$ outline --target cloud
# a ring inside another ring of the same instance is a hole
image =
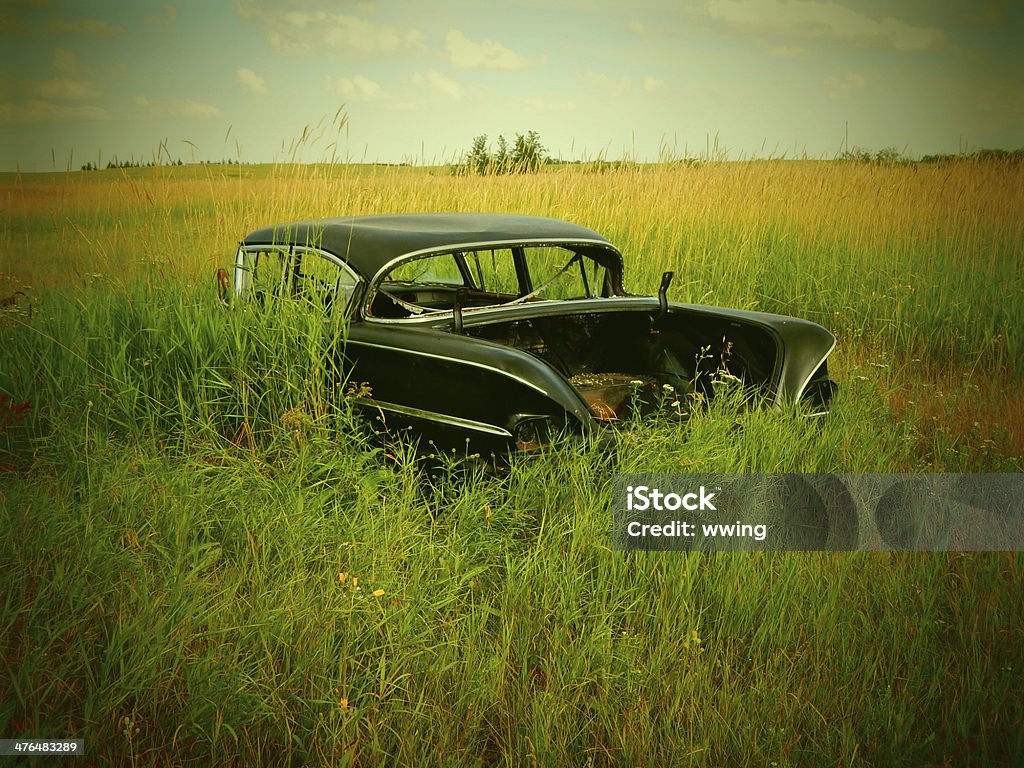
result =
[[[512,51],[498,42],[486,39],[476,42],[470,40],[459,30],[451,28],[444,39],[444,49],[448,54],[452,65],[458,68],[516,70],[531,66],[530,60]]]
[[[75,53],[61,48],[56,48],[52,62],[53,69],[59,72],[71,75],[78,74],[85,70]]]
[[[325,85],[330,92],[350,101],[367,101],[383,97],[385,93],[382,87],[376,82],[360,74],[357,74],[351,77],[343,76],[328,76],[325,80]]]
[[[113,38],[125,34],[126,28],[113,25],[101,20],[87,19],[76,21],[70,21],[63,18],[53,20],[49,25],[50,30],[61,35],[74,37],[97,38]]]
[[[69,78],[55,78],[37,83],[32,88],[35,94],[45,99],[78,100],[90,98],[101,94],[100,90],[91,82],[76,80]]]
[[[412,80],[413,84],[427,84],[434,95],[455,101],[461,99],[462,91],[462,86],[457,82],[432,69],[424,74],[417,73],[413,75]]]
[[[265,78],[261,77],[252,70],[245,67],[238,67],[235,72],[237,80],[245,90],[258,95],[263,95],[267,93],[267,86]]]
[[[829,98],[836,100],[846,98],[867,85],[866,81],[861,75],[854,73],[847,73],[844,78],[834,77],[827,78],[824,82]]]
[[[211,104],[190,99],[174,99],[163,101],[157,101],[144,97],[136,97],[135,102],[136,106],[148,113],[166,117],[187,117],[203,119],[208,119],[222,117],[223,114],[219,108]]]
[[[74,106],[39,100],[33,100],[26,103],[0,103],[0,122],[27,122],[103,120],[109,117],[107,111],[99,107],[93,106]]]
[[[264,24],[269,44],[278,51],[289,54],[322,56],[326,54],[367,57],[393,54],[402,48],[417,49],[422,47],[423,35],[417,30],[401,31],[394,27],[356,16],[319,10],[310,11],[304,10],[281,11],[265,9],[258,3],[250,0],[236,3],[237,12],[244,18],[258,19]]]
[[[654,92],[661,89],[665,86],[665,82],[662,80],[650,75],[646,75],[643,81],[643,89],[647,92]]]
[[[911,51],[931,50],[941,47],[948,39],[939,28],[912,25],[890,16],[879,21],[830,0],[708,0],[699,13],[723,25],[759,33],[773,33],[803,38],[823,38],[874,41],[882,42],[898,50]]]
[[[630,20],[627,25],[627,29],[633,34],[637,36],[642,36],[646,34],[646,27],[642,22],[635,20]]]

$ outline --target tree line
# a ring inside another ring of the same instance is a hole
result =
[[[164,163],[151,160],[144,162],[132,159],[132,160],[119,161],[116,157],[106,163],[105,169],[118,169],[137,168],[163,166],[169,165],[174,166],[182,166],[187,164],[180,157],[176,160]],[[203,160],[193,164],[204,164],[211,165],[215,164],[226,165],[237,164],[235,165],[249,164],[229,158],[218,161]],[[84,171],[100,170],[100,164],[89,161],[79,167]]]
[[[536,172],[543,165],[550,162],[547,148],[541,143],[540,136],[536,131],[530,130],[525,135],[517,133],[511,146],[504,135],[499,135],[496,141],[496,145],[492,150],[486,134],[476,136],[462,162],[452,169],[456,172],[481,174],[479,175]]]
[[[625,167],[636,167],[636,161],[564,161],[551,158],[548,150],[542,143],[538,132],[531,130],[524,134],[516,133],[511,144],[504,135],[499,135],[493,147],[485,133],[475,137],[467,153],[450,168],[454,174],[493,175],[536,172],[543,166],[553,164],[585,165],[589,170],[614,170]],[[968,153],[926,155],[915,161],[893,146],[874,151],[855,147],[838,153],[835,160],[886,165],[964,161],[996,161],[1016,164],[1024,161],[1024,148],[1012,150],[996,149],[981,149]],[[165,163],[153,161],[142,162],[134,159],[119,161],[116,156],[107,162],[105,169],[139,168],[160,165],[185,166],[181,158]],[[218,161],[204,160],[194,164],[246,165],[252,164],[229,158]],[[695,165],[703,164],[706,160],[688,157],[674,162],[678,164]],[[100,164],[89,161],[80,166],[82,171],[100,170]],[[408,165],[408,163],[374,163],[374,165]]]
[[[858,147],[839,153],[837,160],[886,165],[922,163],[926,164],[957,161],[978,161],[982,162],[993,161],[1016,163],[1024,161],[1024,147],[1015,150],[993,149],[980,149],[969,153],[947,154],[932,154],[923,156],[918,160],[911,159],[894,147],[888,147],[874,152]]]

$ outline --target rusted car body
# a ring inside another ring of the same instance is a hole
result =
[[[410,426],[437,445],[490,453],[535,449],[559,432],[589,434],[646,409],[682,414],[714,397],[716,388],[737,384],[770,406],[806,403],[809,413],[824,413],[834,389],[826,364],[836,338],[820,325],[792,317],[668,301],[671,273],[664,274],[658,296],[631,296],[624,287],[623,256],[611,242],[584,226],[542,217],[496,214],[447,213],[348,217],[289,223],[256,230],[244,238],[236,254],[233,279],[223,279],[222,299],[266,304],[270,299],[297,298],[312,302],[322,312],[348,320],[345,340],[336,354],[349,381],[360,384],[359,404],[390,427]]]

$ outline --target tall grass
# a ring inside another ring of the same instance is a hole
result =
[[[651,293],[663,269],[677,270],[677,298],[812,315],[849,337],[885,340],[894,353],[987,360],[1019,370],[1021,339],[1022,242],[1024,238],[1024,175],[1014,165],[985,162],[919,166],[886,166],[843,163],[756,161],[730,164],[639,166],[614,173],[590,174],[575,168],[508,177],[462,177],[428,169],[297,166],[260,176],[232,177],[233,166],[198,179],[192,169],[166,168],[74,174],[49,180],[8,179],[5,185],[6,208],[1,269],[40,289],[55,284],[80,284],[92,275],[133,273],[160,280],[205,277],[247,230],[275,221],[333,215],[404,211],[477,210],[526,212],[570,219],[594,227],[622,246],[629,260],[629,288]]]
[[[167,169],[7,180],[0,270],[28,296],[0,315],[0,394],[29,407],[0,429],[0,582],[0,734],[85,738],[90,764],[425,764],[760,765],[1015,764],[1023,755],[1021,555],[613,553],[610,548],[608,503],[613,472],[1020,471],[1020,333],[1021,181],[1013,169],[984,164],[918,169],[794,163],[752,163],[473,179],[409,169],[284,168],[245,179]],[[403,446],[369,443],[329,363],[346,330],[300,314],[269,316],[219,310],[213,301],[212,269],[227,260],[239,235],[266,222],[331,214],[453,209],[519,211],[572,219],[606,233],[626,250],[631,289],[650,292],[663,269],[676,269],[676,297],[788,312],[823,319],[841,338],[832,369],[842,388],[829,419],[811,423],[793,414],[745,413],[720,405],[685,423],[624,431],[612,453],[572,443],[516,465],[504,477],[479,477],[446,465],[426,475]]]
[[[738,163],[627,165],[615,172],[589,174],[585,167],[555,168],[539,174],[477,177],[453,176],[446,169],[342,166],[199,166],[0,177],[6,212],[0,234],[0,271],[35,290],[32,301],[42,302],[52,287],[84,292],[91,284],[125,279],[206,285],[214,268],[225,264],[242,234],[271,222],[330,215],[445,210],[507,211],[554,216],[589,225],[619,244],[627,258],[627,289],[654,293],[663,270],[674,269],[673,299],[782,312],[817,320],[837,334],[840,344],[832,364],[845,383],[863,376],[877,383],[892,411],[921,430],[924,444],[948,445],[960,452],[1024,456],[1024,403],[1020,381],[1024,342],[1024,173],[1013,164],[985,160],[923,165],[752,161]],[[938,470],[945,462],[924,447],[921,460]],[[953,468],[970,467],[971,458],[961,458]]]

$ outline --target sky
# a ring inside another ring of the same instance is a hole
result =
[[[962,0],[542,0],[462,1],[197,0],[193,2],[0,0],[0,170],[49,171],[119,160],[280,162],[301,161],[445,163],[459,158],[480,133],[495,141],[536,130],[551,156],[569,160],[634,158],[642,161],[712,154],[720,158],[789,157],[831,158],[845,148],[894,149],[914,157],[982,148],[1024,148],[1024,3]]]

